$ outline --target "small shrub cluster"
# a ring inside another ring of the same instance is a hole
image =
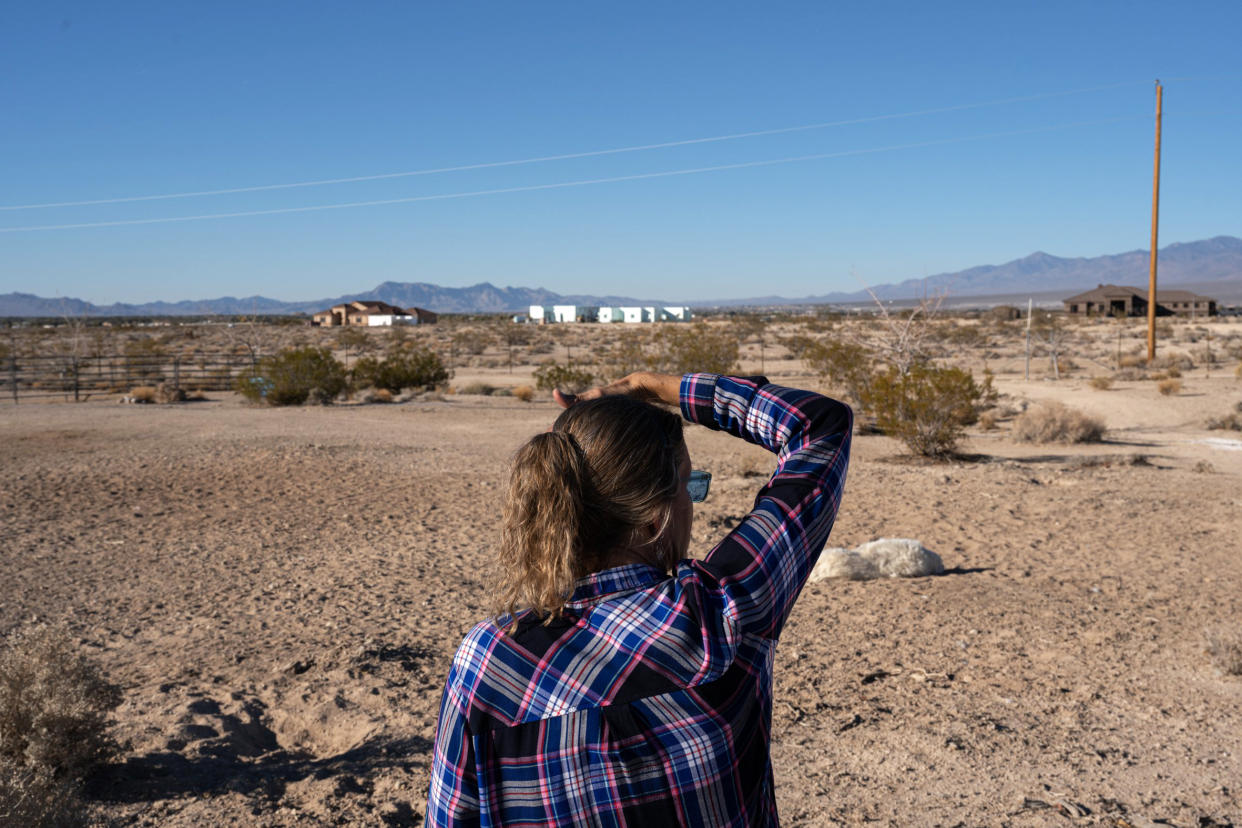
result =
[[[1242,401],[1235,404],[1234,411],[1220,417],[1209,418],[1206,424],[1206,428],[1214,430],[1223,430],[1242,431]]]
[[[432,388],[446,381],[451,377],[437,353],[427,348],[407,343],[392,349],[381,359],[368,355],[357,360],[352,373],[354,382],[359,386],[386,390],[396,395],[406,388]]]
[[[876,418],[878,426],[884,431],[902,440],[912,452],[923,456],[940,457],[951,454],[966,427],[977,421],[977,407],[985,392],[967,371],[916,363],[904,376],[892,367],[874,376],[863,401],[865,406]]]
[[[481,395],[486,396],[494,394],[498,388],[487,383],[479,382],[475,382],[457,388],[454,393],[468,395]]]
[[[1211,658],[1214,665],[1226,675],[1235,676],[1242,676],[1242,628],[1220,627],[1206,631],[1207,651]]]
[[[535,396],[535,388],[525,384],[514,387],[512,390],[512,395],[523,402],[531,402]]]
[[[108,732],[108,713],[122,701],[119,688],[105,680],[94,666],[79,653],[65,626],[38,625],[12,632],[0,654],[0,825],[68,825],[80,822],[83,809],[77,792],[83,776],[114,753],[115,745]]]
[[[726,374],[734,372],[738,364],[739,343],[737,337],[726,328],[709,326],[701,320],[690,325],[671,325],[659,327],[654,339],[654,353],[647,356],[650,370],[666,373],[681,374],[692,371]]]
[[[344,367],[327,348],[303,347],[286,349],[275,355],[262,358],[253,366],[239,373],[236,386],[239,393],[254,402],[264,402],[276,406],[304,404],[314,391],[317,397],[333,399],[346,388],[347,379]]]
[[[1099,376],[1092,377],[1089,383],[1090,387],[1096,390],[1109,390],[1113,384],[1113,378],[1111,377],[1101,375]]]
[[[837,339],[817,341],[802,337],[794,337],[784,343],[792,352],[803,360],[811,370],[825,377],[835,386],[841,389],[848,402],[861,408],[868,394],[874,371],[874,358],[867,348],[859,344]]]
[[[1020,442],[1043,443],[1073,443],[1096,442],[1102,439],[1105,428],[1102,421],[1055,401],[1046,401],[1033,406],[1014,420],[1013,437]]]
[[[570,393],[579,393],[590,387],[595,379],[595,375],[584,367],[572,363],[562,364],[551,362],[543,365],[536,369],[533,375],[538,389],[550,391],[557,389]]]
[[[1182,383],[1180,379],[1174,378],[1166,378],[1158,382],[1157,388],[1160,394],[1164,396],[1173,396],[1179,394],[1182,388]]]

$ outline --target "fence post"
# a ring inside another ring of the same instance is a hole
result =
[[[80,368],[79,357],[73,356],[71,365],[73,386],[74,398],[75,403],[79,402],[80,383],[79,378]]]
[[[174,373],[173,384],[174,388],[179,389],[180,387],[180,357],[178,356],[174,358]]]
[[[9,373],[12,396],[14,404],[18,404],[17,371],[16,358],[14,353],[10,353],[9,360]]]

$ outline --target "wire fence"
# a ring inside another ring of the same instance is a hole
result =
[[[165,385],[191,392],[232,390],[241,371],[253,365],[258,356],[247,353],[212,353],[187,356],[135,354],[62,355],[17,356],[11,353],[0,360],[0,400],[16,404],[25,399],[60,397],[67,401],[79,401],[98,394],[128,393],[136,387]]]

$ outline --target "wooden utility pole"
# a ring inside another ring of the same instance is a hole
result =
[[[1147,301],[1147,360],[1150,364],[1156,357],[1156,332],[1155,328],[1157,284],[1157,262],[1159,199],[1162,105],[1162,86],[1157,79],[1156,89],[1155,136],[1152,211],[1149,286]]]

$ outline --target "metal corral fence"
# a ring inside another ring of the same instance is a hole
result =
[[[11,354],[0,360],[0,401],[18,403],[21,399],[41,397],[61,397],[68,401],[79,401],[93,394],[128,393],[135,387],[165,384],[191,392],[233,390],[239,372],[254,364],[255,358],[249,353],[214,353],[179,356],[121,354],[88,356],[16,356]]]

